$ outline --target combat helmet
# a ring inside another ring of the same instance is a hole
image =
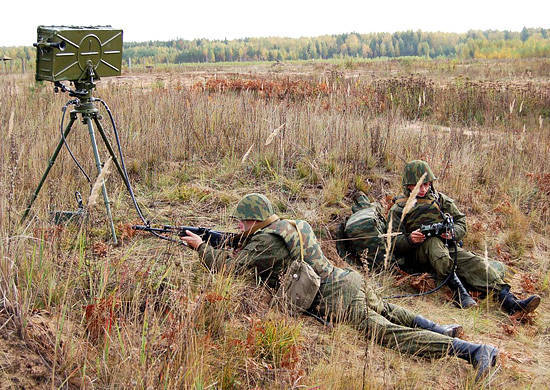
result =
[[[239,202],[232,216],[240,220],[247,220],[264,221],[275,213],[272,203],[263,195],[258,193],[252,193],[244,196]]]
[[[413,160],[406,164],[404,170],[402,182],[402,186],[412,185],[416,185],[418,181],[425,172],[426,174],[423,182],[425,183],[437,180],[437,177],[433,173],[429,166],[425,161],[421,160]]]

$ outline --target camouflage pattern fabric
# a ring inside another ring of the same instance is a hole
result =
[[[238,273],[247,273],[251,270],[254,270],[254,275],[258,278],[257,283],[264,283],[271,288],[275,290],[279,289],[279,275],[283,275],[285,271],[292,261],[292,259],[284,241],[280,237],[270,234],[264,234],[260,230],[246,239],[241,249],[233,252],[229,250],[221,249],[216,249],[206,243],[201,244],[198,249],[199,256],[205,265],[210,269],[217,271],[228,269]]]
[[[423,198],[417,198],[417,203],[407,214],[402,222],[403,209],[410,193],[405,187],[404,196],[397,199],[390,212],[393,222],[391,231],[404,233],[394,238],[394,252],[396,256],[404,258],[405,264],[415,269],[426,269],[434,272],[441,278],[445,277],[452,270],[454,251],[448,248],[442,239],[435,237],[429,238],[420,244],[415,244],[409,241],[408,237],[411,232],[419,228],[423,224],[442,222],[441,212],[450,214],[453,218],[455,226],[456,241],[461,241],[467,232],[465,215],[458,209],[453,200],[444,194],[433,190]],[[484,291],[488,289],[499,289],[507,285],[503,280],[503,267],[494,267],[484,259],[459,247],[457,255],[458,259],[457,274],[461,280],[477,290]]]
[[[424,173],[426,173],[426,177],[424,178],[423,183],[431,182],[437,179],[426,162],[421,160],[414,160],[406,164],[404,171],[402,182],[403,186],[410,185],[416,185]]]
[[[243,197],[239,202],[232,216],[235,218],[242,220],[250,220],[263,221],[275,213],[272,204],[264,195],[256,193],[251,193]]]
[[[313,305],[318,311],[320,315],[328,317],[335,321],[349,323],[382,346],[413,355],[434,358],[439,358],[447,355],[452,343],[452,338],[426,330],[412,327],[414,318],[416,314],[402,307],[383,301],[376,293],[373,288],[365,284],[365,280],[357,271],[347,270],[347,274],[336,281],[326,281],[329,283],[321,284],[321,293]]]
[[[363,209],[372,207],[374,205],[378,205],[376,206],[380,209],[379,210],[381,214],[382,209],[379,203],[377,202],[371,202],[367,195],[363,192],[359,190],[354,197],[354,202],[352,206],[352,213],[355,213]]]
[[[320,277],[322,281],[329,277],[335,268],[324,255],[313,231],[310,225],[306,221],[300,220],[295,220],[296,228],[287,220],[279,220],[262,229],[263,233],[273,234],[279,236],[285,243],[293,259],[300,259],[300,241],[298,233],[296,229],[299,229],[302,235],[304,249],[304,261],[309,264]]]
[[[433,357],[445,356],[452,342],[452,338],[429,331],[411,327],[415,314],[403,308],[385,302],[370,288],[364,285],[365,282],[360,274],[350,269],[343,269],[333,266],[321,251],[319,244],[309,224],[304,221],[297,221],[306,242],[305,260],[323,275],[319,291],[310,310],[336,321],[345,321],[355,326],[367,336],[384,346],[412,354]],[[296,231],[288,221],[277,221],[253,234],[234,258],[228,250],[215,249],[204,243],[197,249],[206,266],[217,270],[232,267],[238,272],[250,273],[251,269],[268,285],[274,289],[278,288],[278,281],[292,260],[299,256],[299,242],[294,235]]]
[[[460,247],[457,247],[457,267],[456,272],[460,279],[476,290],[481,291],[486,291],[488,287],[499,291],[506,285],[502,278],[503,276],[503,269],[498,269],[494,267],[492,263],[477,255]],[[439,278],[443,278],[447,276],[452,269],[455,255],[453,246],[450,248],[445,245],[444,241],[437,237],[429,237],[416,251],[416,261],[423,266],[427,265],[433,269]]]
[[[343,232],[341,241],[337,241],[340,256],[350,264],[362,266],[361,260],[362,256],[366,254],[367,263],[375,268],[383,264],[386,251],[384,238],[378,236],[386,233],[387,227],[387,222],[383,215],[381,205],[376,202],[370,202],[367,196],[360,191],[355,198],[352,208],[353,213],[345,222],[342,228]]]
[[[453,217],[456,238],[458,242],[463,239],[467,231],[466,222],[466,217],[456,206],[453,200],[444,194],[433,191],[428,193],[424,198],[417,198],[416,204],[407,214],[401,224],[402,212],[408,198],[410,191],[406,190],[408,195],[398,198],[390,210],[390,214],[392,217],[392,232],[401,232],[410,234],[414,230],[419,229],[422,224],[429,224],[443,221],[441,213],[448,213]],[[397,245],[406,243],[407,238],[402,235],[396,237]],[[399,255],[399,249],[396,245],[396,254]]]

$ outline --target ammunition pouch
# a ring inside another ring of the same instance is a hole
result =
[[[281,281],[280,286],[273,299],[283,307],[287,309],[290,314],[296,315],[307,311],[311,306],[318,291],[319,291],[321,278],[309,264],[304,261],[304,247],[302,234],[294,221],[288,221],[292,224],[298,233],[300,245],[300,258],[292,261]]]
[[[299,260],[294,260],[290,265],[286,273],[283,277],[279,288],[274,297],[274,298],[281,306],[285,308],[292,314],[299,314],[309,310],[320,287],[320,278],[310,265],[303,261]]]

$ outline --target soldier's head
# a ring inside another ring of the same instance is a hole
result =
[[[275,214],[272,203],[263,195],[258,193],[252,193],[244,196],[239,202],[232,216],[240,221],[239,227],[245,232],[250,230],[255,225],[260,222],[266,221],[269,218]]]
[[[433,181],[437,179],[429,166],[425,161],[419,160],[413,160],[406,164],[404,170],[402,184],[408,191],[411,191],[425,173],[425,175],[419,191],[418,196],[423,197],[430,190]]]

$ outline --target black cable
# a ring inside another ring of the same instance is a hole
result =
[[[144,217],[142,212],[137,202],[133,189],[129,180],[129,176],[127,171],[120,141],[118,131],[115,123],[114,118],[107,104],[101,99],[97,98],[96,100],[102,104],[106,110],[109,116],[113,129],[113,133],[114,133],[118,151],[120,158],[121,166],[123,174],[122,178],[128,190],[133,203],[136,210],[139,216],[142,221],[146,226],[150,226],[150,222]],[[187,244],[180,240],[177,240],[170,238],[149,230],[150,233],[159,238],[179,244],[187,246]]]
[[[129,177],[127,171],[123,154],[117,128],[111,111],[106,103],[101,99],[97,99],[105,108],[109,116],[113,129],[113,133],[114,133],[120,158],[121,165],[123,173],[123,179],[126,186],[130,194],[132,200],[137,211],[139,216],[146,225],[149,225],[149,222],[145,219],[137,202],[131,185],[129,181]]]
[[[452,241],[454,245],[454,257],[452,269],[442,283],[437,286],[433,289],[425,292],[420,293],[408,294],[398,295],[383,297],[383,299],[395,299],[411,297],[419,297],[431,294],[436,292],[446,285],[452,276],[456,272],[457,264],[457,253],[458,251],[456,241],[453,239]]]
[[[89,183],[91,183],[91,179],[90,178],[86,173],[78,161],[73,154],[66,140],[64,133],[63,125],[66,112],[68,105],[74,104],[77,102],[74,100],[69,100],[62,109],[62,116],[60,125],[60,129],[61,135],[63,142],[67,149],[71,157],[79,169],[86,178]]]

